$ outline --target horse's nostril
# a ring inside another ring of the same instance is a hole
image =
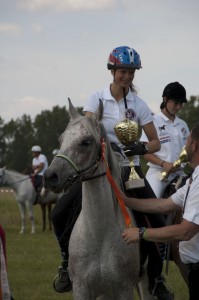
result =
[[[49,174],[46,174],[44,176],[44,186],[49,188],[52,187],[56,187],[58,184],[59,180],[57,174],[54,172],[48,175]]]

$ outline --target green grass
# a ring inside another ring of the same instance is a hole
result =
[[[31,231],[29,219],[27,215],[27,232],[23,235],[19,234],[21,222],[18,206],[11,193],[0,193],[0,223],[4,228],[6,233],[7,245],[8,274],[9,282],[12,293],[16,300],[72,300],[72,293],[59,294],[55,292],[52,287],[52,281],[56,273],[61,260],[59,249],[53,233],[48,230],[45,232],[40,231],[42,227],[40,206],[38,205],[34,207],[36,227],[36,234],[30,234]],[[170,261],[169,276],[166,276],[167,281],[172,287],[175,293],[175,300],[188,300],[188,295],[187,288],[176,266]]]

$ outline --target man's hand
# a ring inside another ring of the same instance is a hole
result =
[[[137,228],[126,228],[122,234],[123,239],[127,244],[128,246],[131,243],[135,243],[140,241],[139,234],[139,229]]]
[[[148,151],[148,150],[144,144],[140,142],[136,143],[136,142],[128,146],[123,149],[124,150],[124,154],[128,157],[131,157],[135,155],[143,155],[147,153]]]

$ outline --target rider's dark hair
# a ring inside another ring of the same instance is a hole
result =
[[[162,103],[161,102],[160,106],[161,111],[165,106],[165,104],[163,100]]]

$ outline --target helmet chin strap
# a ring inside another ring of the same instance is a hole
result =
[[[123,89],[123,97],[124,99],[125,109],[128,109],[126,97],[126,91],[124,87]]]

